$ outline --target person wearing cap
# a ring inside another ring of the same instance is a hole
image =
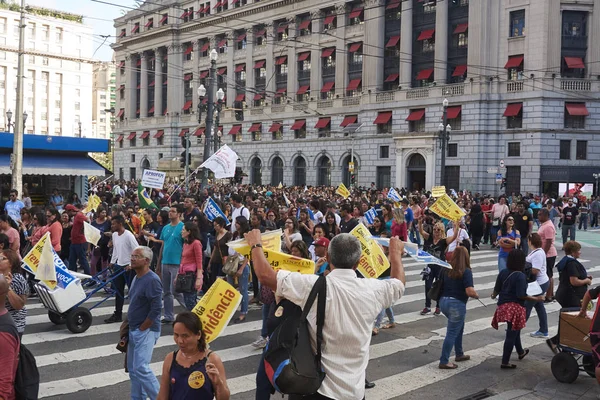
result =
[[[318,258],[315,264],[315,275],[322,275],[328,270],[329,264],[327,260],[327,253],[330,242],[326,237],[320,237],[313,243],[315,256]]]
[[[538,213],[539,211],[542,207],[542,203],[540,202],[540,198],[539,196],[535,196],[534,201],[529,204],[529,209],[531,210],[534,222],[535,222],[538,228],[540,227],[540,222],[538,218]]]
[[[73,223],[71,233],[71,243],[69,253],[69,260],[68,268],[72,271],[77,271],[77,261],[80,265],[83,269],[85,275],[90,275],[90,267],[88,262],[86,253],[87,247],[87,241],[84,234],[84,227],[83,223],[87,221],[87,217],[75,206],[72,204],[68,204],[65,208],[65,210],[68,214],[70,218],[73,218]]]

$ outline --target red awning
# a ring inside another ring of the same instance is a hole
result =
[[[218,1],[213,8],[214,9],[218,8],[218,7],[222,6],[222,1]]]
[[[256,132],[261,130],[261,123],[253,123],[249,129],[248,132]]]
[[[192,53],[193,49],[193,46],[188,46],[190,47],[187,47],[184,53],[184,55],[188,55]]]
[[[311,53],[312,52],[303,52],[298,54],[298,61],[304,61],[308,59],[310,57]]]
[[[349,49],[349,53],[353,53],[359,51],[362,46],[362,42],[357,42],[359,43],[354,43],[350,45]]]
[[[522,109],[522,103],[511,103],[513,104],[508,104],[503,115],[505,117],[513,117],[518,116]]]
[[[153,114],[155,110],[155,108],[153,105],[148,111],[149,114]]]
[[[406,119],[406,121],[418,121],[424,118],[425,114],[425,109],[418,109],[416,110],[412,110],[409,115]]]
[[[159,138],[163,136],[164,134],[164,130],[158,130],[156,134],[155,133],[154,138]]]
[[[353,9],[349,14],[349,18],[356,18],[360,17],[360,16],[363,12],[363,8],[361,7],[360,7]]]
[[[237,41],[240,42],[244,40],[246,38],[247,34],[245,32],[241,34],[237,37]]]
[[[385,47],[387,48],[390,47],[395,47],[398,43],[400,39],[400,36],[392,36],[388,41]]]
[[[346,90],[357,90],[361,83],[361,79],[353,79],[355,80],[351,80],[348,85]]]
[[[399,8],[401,0],[394,0],[387,5],[386,10],[389,10]]]
[[[180,17],[182,19],[183,19],[189,15],[189,12],[187,11],[183,13]]]
[[[132,132],[128,135],[127,140],[131,140],[135,138],[136,136],[136,132]]]
[[[125,84],[121,84],[119,88],[119,90],[124,90],[125,88]]]
[[[266,62],[265,60],[260,60],[256,62],[253,68],[256,69],[258,69],[263,68]]]
[[[301,21],[298,25],[298,29],[302,30],[307,29],[308,29],[310,24],[311,24],[311,20],[309,19],[307,20]]]
[[[268,131],[270,133],[276,132],[280,130],[282,126],[282,124],[276,122],[272,124]]]
[[[138,84],[136,89],[140,89],[141,88],[141,84]]]
[[[421,70],[418,74],[416,78],[416,80],[426,80],[430,78],[433,73],[434,69],[432,68],[430,69]]]
[[[568,68],[573,69],[585,69],[585,65],[582,59],[583,58],[575,57],[564,57],[565,63],[566,63]]]
[[[163,115],[167,115],[168,111],[168,108],[165,108],[163,112]]]
[[[277,89],[276,93],[276,97],[280,97],[281,96],[287,92],[287,88],[279,88],[281,89]]]
[[[179,137],[183,137],[187,134],[189,133],[189,129],[187,128],[183,128],[180,132]]]
[[[390,74],[385,80],[385,82],[392,82],[396,81],[399,77],[399,74],[395,73],[396,74]]]
[[[331,118],[327,117],[323,118],[320,118],[315,126],[315,129],[320,129],[325,128],[330,124]]]
[[[116,116],[116,118],[121,118],[119,117],[123,116],[124,112],[124,108],[121,108]]]
[[[229,130],[229,135],[233,135],[238,134],[241,130],[242,126],[240,125],[233,125],[230,131]]]
[[[331,91],[335,85],[335,81],[331,81],[329,82],[325,82],[322,87],[321,91],[322,93],[326,93]]]
[[[331,47],[322,50],[322,54],[321,57],[324,58],[329,57],[335,52],[336,48],[335,47]]]
[[[184,80],[187,81],[192,80],[193,74],[189,73],[191,74],[185,74],[184,76]]]
[[[468,30],[468,23],[458,24],[457,26],[453,32],[453,34],[457,34],[464,33]]]
[[[159,24],[162,24],[167,20],[168,16],[169,15],[164,15],[159,22]]]
[[[198,127],[194,133],[194,136],[198,137],[203,135],[205,131],[205,127],[199,127],[199,129]]]
[[[278,33],[285,33],[285,32],[288,28],[288,24],[282,24],[284,25],[280,25],[277,30]]]
[[[506,69],[517,68],[522,65],[524,60],[524,56],[523,55],[519,55],[517,56],[510,56],[504,68]]]
[[[255,32],[255,37],[257,37],[264,36],[266,33],[266,29],[262,29],[260,30]]]
[[[144,139],[148,138],[149,134],[150,136],[150,131],[144,131],[142,135],[141,134],[140,139]]]
[[[227,44],[227,39],[225,38],[223,39],[219,42],[217,46],[218,48],[225,47]]]
[[[235,102],[243,102],[245,99],[245,94],[238,94],[235,99]]]
[[[125,37],[126,35],[126,31],[124,30],[122,30],[119,36],[119,38]]]
[[[150,82],[149,87],[154,87],[155,85],[155,81],[151,81],[153,82]]]
[[[239,73],[237,72],[241,72],[245,70],[245,64],[237,64],[235,69],[234,72]]]
[[[137,64],[136,62],[136,66],[139,66],[137,67],[141,66],[142,62],[141,59],[138,59]]]
[[[287,60],[287,56],[280,56],[282,57],[277,57],[275,65],[280,65],[285,64]]]
[[[419,41],[425,40],[432,39],[435,33],[435,29],[428,29],[430,30],[425,30],[421,32],[417,39]]]
[[[310,86],[308,85],[304,86],[300,86],[296,94],[301,95],[306,93],[310,88]]]
[[[374,124],[386,124],[391,120],[392,116],[392,111],[386,111],[384,112],[379,112],[377,117],[374,121]]]
[[[327,25],[331,24],[336,19],[336,15],[328,15],[324,20],[324,24]]]
[[[584,103],[565,103],[565,106],[567,111],[569,115],[574,116],[589,116],[589,113]]]
[[[306,124],[306,120],[296,120],[294,124],[291,126],[291,130],[298,130],[302,129],[305,125]]]
[[[199,78],[202,79],[206,78],[209,74],[209,71],[207,70],[203,71],[201,71],[200,76]]]
[[[125,61],[121,61],[118,65],[117,68],[120,69],[124,67],[125,65]]]
[[[153,20],[151,18],[150,21],[149,19],[145,25],[146,29],[147,28],[151,25],[153,24]]]
[[[131,32],[133,33],[131,34],[137,33],[139,30],[139,25],[135,25]]]
[[[205,52],[209,49],[210,45],[210,43],[208,42],[206,43],[204,43],[204,44],[200,50],[201,52]]]
[[[342,127],[347,127],[348,125],[356,123],[358,118],[356,115],[351,115],[353,116],[346,116],[340,125]]]
[[[227,67],[221,67],[223,68],[219,68],[217,72],[219,75],[223,75],[226,74],[227,71]]]
[[[163,85],[167,85],[168,83],[168,79],[166,79],[163,83]]]
[[[254,101],[262,100],[263,99],[263,95],[258,93],[254,95],[253,100]]]
[[[140,113],[140,109],[139,107],[136,111],[136,114],[139,115]]]
[[[466,74],[467,70],[467,65],[459,65],[457,66],[456,66],[453,72],[452,77],[458,77],[463,76]]]
[[[462,106],[458,105],[459,106],[452,106],[447,108],[447,119],[456,119],[461,113]]]
[[[123,141],[124,137],[124,136],[122,133],[116,140],[116,142],[120,142]]]
[[[191,108],[192,104],[192,100],[189,100],[184,104],[183,109],[185,111]]]

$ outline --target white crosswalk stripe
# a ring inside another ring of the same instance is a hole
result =
[[[408,370],[393,370],[375,379],[377,386],[367,392],[369,399],[391,399],[474,368],[490,358],[500,356],[502,352],[502,335],[491,328],[491,321],[496,302],[489,298],[497,273],[497,252],[484,250],[472,253],[472,264],[475,287],[481,297],[481,302],[470,300],[467,305],[467,319],[464,330],[465,338],[489,338],[478,348],[464,348],[471,357],[470,361],[461,364],[460,368],[452,371],[437,370],[441,342],[446,334],[446,317],[419,314],[425,299],[424,283],[419,275],[424,265],[405,259],[408,280],[405,295],[394,307],[396,328],[384,331],[373,339],[370,349],[370,366],[367,370],[368,377],[372,366],[392,355],[401,364],[402,354],[428,349],[428,354],[421,363]],[[41,304],[29,304],[28,309],[27,326],[23,341],[36,356],[41,375],[40,398],[61,399],[109,399],[111,394],[120,393],[120,398],[127,398],[129,376],[123,369],[123,355],[115,348],[118,337],[119,324],[104,324],[102,320],[114,311],[114,301],[110,300],[93,311],[94,323],[86,332],[78,335],[70,333],[64,326],[55,326],[48,320],[47,312]],[[248,323],[228,326],[223,335],[214,342],[213,346],[224,362],[233,399],[254,399],[255,373],[261,352],[249,344],[259,335],[262,324],[259,310],[250,310]],[[155,346],[151,368],[159,376],[162,372],[162,361],[167,353],[175,348],[169,327],[163,327],[162,335]],[[522,336],[523,346],[529,346],[542,343],[540,339],[529,338],[528,333],[538,329],[535,311]],[[557,303],[546,304],[552,330],[556,330],[556,314],[560,307]],[[600,277],[600,265],[593,265],[587,260],[582,260],[588,271],[593,277]],[[95,299],[90,299],[85,305],[91,307]],[[401,386],[397,382],[407,382]]]

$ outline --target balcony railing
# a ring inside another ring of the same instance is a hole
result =
[[[561,82],[561,90],[570,91],[586,92],[591,91],[591,80],[566,79],[562,79]]]
[[[264,110],[261,106],[261,108],[251,108],[250,110],[250,114],[253,115],[260,115],[264,114]]]
[[[348,65],[348,69],[350,73],[357,72],[362,72],[363,63],[349,63]]]
[[[355,106],[360,104],[360,97],[345,97],[343,100],[342,104],[344,107],[347,106]]]
[[[335,76],[335,72],[336,70],[335,65],[331,66],[323,66],[322,70],[322,74],[325,78],[326,75],[327,77],[331,76]]]
[[[392,91],[388,92],[384,92],[378,93],[376,95],[376,102],[382,102],[393,101],[395,98],[394,92]]]
[[[333,107],[333,100],[321,100],[317,102],[317,107],[318,109],[325,108],[329,108]]]
[[[246,80],[239,79],[235,81],[237,88],[245,88],[246,86]]]
[[[301,80],[310,79],[310,74],[311,70],[299,70],[298,73],[298,80]]]
[[[266,77],[255,77],[255,86],[263,86],[263,88],[266,84]]]
[[[508,81],[506,85],[506,91],[509,93],[515,92],[519,92],[523,91],[524,86],[524,82],[522,81]]]
[[[279,73],[281,74],[276,74],[276,82],[277,86],[283,86],[287,85],[288,75],[287,73],[283,74]]]
[[[454,85],[450,85],[443,87],[442,92],[444,96],[453,96],[464,95],[464,84],[458,84]]]
[[[429,89],[427,88],[421,88],[417,89],[412,89],[407,91],[406,96],[407,99],[414,99],[425,98],[429,97]]]

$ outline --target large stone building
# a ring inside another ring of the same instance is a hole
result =
[[[216,84],[225,91],[227,109],[221,113],[220,139],[239,154],[241,165],[253,183],[312,185],[349,183],[348,163],[354,150],[357,184],[418,188],[439,185],[441,168],[439,129],[444,114],[443,99],[450,101],[446,114],[451,133],[446,160],[446,186],[495,193],[500,189],[494,170],[503,159],[508,192],[557,192],[559,182],[593,182],[592,173],[600,169],[600,46],[591,45],[600,39],[600,0],[377,0],[324,2],[316,0],[192,1],[156,0],[115,20],[118,99],[115,165],[121,178],[139,178],[143,168],[156,167],[160,158],[174,159],[182,152],[180,136],[186,132],[199,137],[192,141],[194,154],[201,154],[203,129],[197,122],[197,86],[210,82],[210,49],[217,49]]]
[[[116,107],[116,68],[114,62],[99,62],[94,64],[93,69],[92,98],[92,137],[106,139],[110,139],[115,119],[113,114],[108,111]]]
[[[26,17],[25,50],[24,109],[27,114],[25,132],[29,134],[68,136],[90,136],[92,129],[92,44],[93,32],[91,27],[82,23],[82,17],[65,12],[34,7],[29,7]],[[16,115],[12,116],[11,127],[6,114],[9,110],[14,114],[16,106],[17,69],[18,57],[20,15],[17,6],[13,12],[13,5],[0,5],[0,130],[13,132]]]

